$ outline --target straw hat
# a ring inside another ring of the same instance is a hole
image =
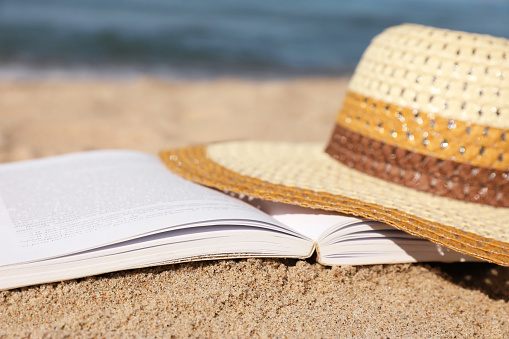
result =
[[[502,265],[509,266],[509,41],[501,38],[414,25],[402,25],[387,29],[375,38],[365,52],[351,80],[345,100],[336,120],[332,135],[327,145],[304,143],[230,142],[165,151],[160,154],[169,168],[183,177],[208,186],[254,197],[351,214],[381,221],[461,252]]]

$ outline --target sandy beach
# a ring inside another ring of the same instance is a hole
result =
[[[189,263],[118,272],[74,280],[0,292],[0,338],[35,337],[371,337],[506,337],[509,332],[509,269],[489,264],[419,264],[325,267],[311,260],[275,259],[240,259]],[[306,78],[271,80],[253,80],[233,78],[187,81],[175,81],[150,78],[138,78],[127,80],[68,79],[0,82],[0,163],[95,149],[133,149],[155,154],[162,149],[215,141],[245,139],[288,141],[319,141],[326,142],[346,91],[347,78]]]

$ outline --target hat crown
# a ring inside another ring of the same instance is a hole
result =
[[[353,76],[349,86],[350,90],[378,100],[446,118],[499,128],[509,128],[509,40],[484,35],[461,32],[409,24],[388,28],[375,38],[365,52]]]
[[[344,104],[337,118],[337,125],[327,151],[337,159],[352,167],[370,174],[414,188],[462,200],[509,207],[509,59],[509,40],[487,36],[407,24],[390,28],[374,38],[364,54],[352,78]]]

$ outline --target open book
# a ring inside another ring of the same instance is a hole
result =
[[[75,278],[121,270],[186,261],[222,258],[261,257],[279,257],[308,258],[317,250],[317,260],[324,265],[390,263],[424,261],[467,261],[476,260],[378,222],[368,221],[331,213],[253,199],[250,204],[225,194],[187,181],[170,172],[156,156],[132,151],[94,151],[0,165],[0,289],[5,289]],[[258,205],[264,212],[252,205]]]

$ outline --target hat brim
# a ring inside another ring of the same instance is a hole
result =
[[[258,198],[350,214],[383,222],[407,232],[427,239],[457,251],[501,265],[509,266],[509,229],[506,224],[509,220],[509,209],[466,202],[432,195],[379,179],[350,168],[335,160],[324,152],[325,145],[313,143],[282,143],[241,141],[215,144],[163,151],[160,155],[167,166],[178,175],[195,182],[222,190]]]

